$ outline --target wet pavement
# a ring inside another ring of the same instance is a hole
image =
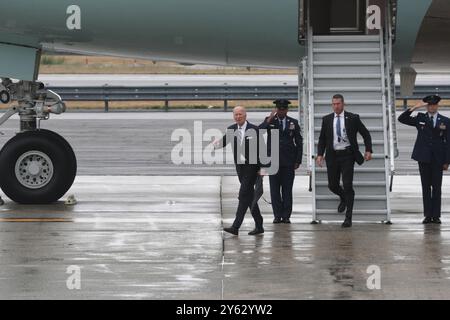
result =
[[[304,166],[299,169],[294,188],[294,212],[291,225],[273,225],[270,205],[264,200],[270,200],[267,177],[265,183],[265,193],[260,202],[265,221],[265,235],[254,238],[246,234],[254,227],[249,213],[238,237],[222,233],[222,227],[232,223],[237,203],[238,183],[233,166],[221,165],[176,166],[170,162],[170,153],[177,142],[171,140],[172,130],[184,128],[192,132],[195,121],[201,121],[204,130],[216,128],[222,130],[230,123],[231,113],[216,112],[67,113],[42,123],[42,127],[60,132],[73,146],[78,158],[78,177],[68,194],[74,194],[79,203],[70,207],[63,202],[45,206],[29,206],[17,205],[6,199],[6,205],[0,207],[0,299],[310,299],[429,299],[450,298],[450,229],[447,219],[450,208],[450,177],[444,177],[443,225],[423,226],[420,186],[416,163],[409,158],[415,135],[414,129],[399,125],[400,156],[396,161],[397,173],[411,176],[396,176],[392,195],[393,225],[355,223],[351,230],[340,229],[340,221],[311,226],[311,198]],[[15,117],[2,126],[1,145],[13,136],[19,126]],[[377,283],[367,271],[380,270],[381,290],[370,290],[367,285]],[[262,121],[267,112],[251,112],[248,117],[254,122]]]
[[[340,221],[311,226],[311,200],[306,177],[297,177],[294,189],[295,206],[291,225],[272,225],[270,206],[263,200],[259,201],[265,220],[265,235],[256,237],[246,235],[253,227],[251,216],[247,215],[239,237],[223,234],[220,228],[232,222],[237,202],[237,178],[232,176],[221,177],[209,176],[78,176],[69,194],[74,194],[79,203],[70,207],[61,203],[45,206],[23,206],[8,201],[0,209],[0,299],[205,299],[450,299],[450,229],[449,225],[450,197],[445,191],[450,188],[450,179],[444,179],[443,225],[422,226],[420,190],[418,176],[397,177],[394,184],[392,225],[355,223],[352,229],[340,229]],[[371,267],[380,271],[380,290],[368,289],[373,282]],[[74,269],[80,270],[80,290],[72,289]],[[269,198],[268,181],[265,181],[265,199]]]

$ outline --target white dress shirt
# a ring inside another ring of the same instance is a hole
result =
[[[348,147],[350,147],[350,143],[347,136],[345,125],[345,112],[343,112],[339,115],[339,119],[341,126],[341,135],[342,139],[340,143],[338,140],[338,137],[336,133],[337,122],[338,120],[338,116],[336,113],[334,114],[333,131],[334,140],[333,141],[334,150],[344,150]]]

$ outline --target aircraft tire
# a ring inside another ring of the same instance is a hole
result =
[[[0,152],[0,187],[9,198],[18,203],[25,204],[47,204],[52,203],[58,200],[70,189],[76,176],[77,166],[76,158],[72,148],[66,140],[55,132],[41,129],[41,130],[21,132],[7,142]]]

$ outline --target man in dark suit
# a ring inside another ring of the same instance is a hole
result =
[[[269,155],[271,155],[271,148],[272,130],[278,130],[279,134],[279,168],[277,173],[269,176],[270,182],[271,201],[274,217],[273,223],[290,223],[293,203],[292,190],[295,177],[295,170],[297,170],[302,162],[303,141],[299,124],[297,120],[288,116],[288,107],[291,102],[285,99],[279,99],[273,102],[277,107],[258,128],[267,130],[268,138],[267,142]]]
[[[441,224],[441,191],[443,171],[448,169],[450,161],[450,119],[438,113],[439,102],[441,99],[438,95],[424,97],[423,101],[410,108],[398,117],[398,121],[404,124],[416,127],[418,131],[417,137],[412,155],[412,159],[418,161],[422,187],[424,213],[425,217],[423,221],[424,224],[434,223]],[[427,107],[427,113],[418,113],[416,117],[410,116],[414,111],[425,106]]]
[[[359,115],[344,111],[345,104],[344,97],[339,94],[335,94],[332,99],[332,105],[334,112],[324,117],[322,123],[321,131],[318,144],[318,155],[316,161],[317,165],[322,167],[325,154],[328,177],[328,187],[332,192],[340,197],[340,203],[338,207],[338,212],[341,213],[346,210],[345,220],[341,227],[347,228],[352,226],[352,219],[354,199],[355,193],[353,187],[354,165],[355,162],[361,165],[366,161],[372,160],[372,144],[371,135],[360,119]],[[363,137],[365,146],[365,153],[364,158],[360,152],[357,139],[358,132]],[[342,174],[343,188],[340,185],[340,178]]]
[[[236,213],[236,217],[232,226],[223,230],[234,235],[238,235],[238,232],[243,222],[246,211],[250,209],[255,222],[255,229],[248,234],[251,235],[256,235],[264,233],[263,224],[263,219],[258,204],[254,201],[255,187],[259,174],[260,170],[259,156],[258,152],[259,148],[258,141],[258,127],[250,123],[246,120],[247,116],[245,108],[239,106],[234,108],[233,113],[235,124],[231,125],[227,130],[227,134],[219,141],[214,142],[215,147],[224,147],[229,143],[233,143],[233,148],[234,160],[238,177],[240,182],[239,198],[239,203]]]

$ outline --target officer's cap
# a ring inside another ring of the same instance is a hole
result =
[[[430,96],[426,96],[423,100],[423,102],[433,105],[437,104],[441,101],[441,97],[440,97],[437,95],[428,95]]]
[[[287,109],[291,103],[289,100],[285,99],[278,99],[273,102],[276,106],[277,108],[282,109]]]

